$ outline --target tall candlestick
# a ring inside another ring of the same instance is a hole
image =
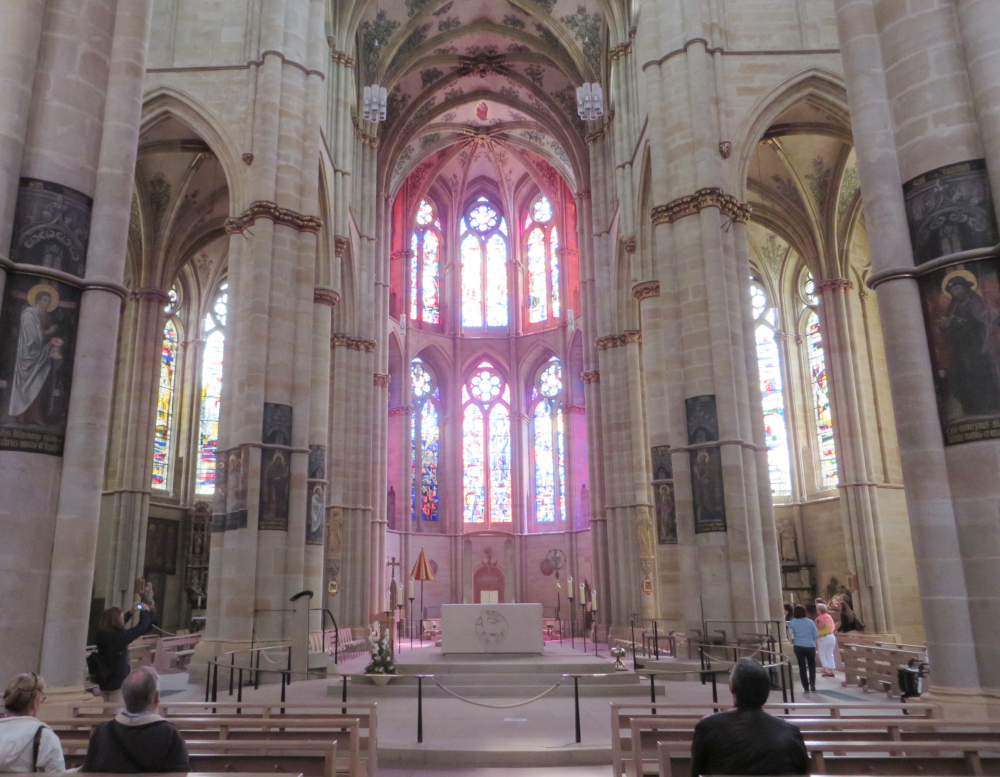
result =
[[[412,600],[415,598],[415,591],[414,580],[411,578],[408,583],[408,598]]]
[[[596,588],[591,591],[592,597],[592,610],[596,613],[598,609]]]

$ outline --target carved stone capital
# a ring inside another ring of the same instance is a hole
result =
[[[375,387],[388,388],[390,384],[391,376],[387,374],[374,373],[373,378],[373,384]]]
[[[362,130],[359,122],[356,116],[351,118],[352,120],[356,137],[361,141],[364,146],[368,146],[376,150],[379,148],[379,139],[375,136],[369,135]]]
[[[331,338],[331,348],[344,347],[351,350],[370,352],[374,352],[378,343],[375,340],[358,338],[345,334],[334,334]]]
[[[595,370],[591,371],[586,371],[581,373],[581,379],[584,384],[589,384],[598,383],[600,379],[600,375],[599,370]]]
[[[658,280],[650,280],[638,283],[632,287],[632,292],[634,297],[639,301],[654,297],[660,297],[660,284]]]
[[[316,303],[329,305],[331,307],[335,306],[340,301],[340,294],[335,290],[325,287],[316,287],[314,290],[314,302]]]
[[[349,238],[341,235],[334,235],[334,252],[336,257],[341,259],[345,257],[349,243]]]
[[[732,151],[732,143],[729,141],[721,141],[718,146],[720,155],[724,160],[730,158]]]
[[[669,203],[653,207],[650,213],[652,220],[655,225],[671,223],[687,216],[694,215],[706,208],[715,207],[736,221],[745,223],[749,220],[752,209],[749,204],[741,202],[718,187],[702,188],[693,194],[676,199]]]
[[[816,293],[820,295],[840,291],[848,291],[854,288],[853,281],[846,279],[826,279],[815,284]]]
[[[604,139],[606,133],[604,126],[600,129],[586,134],[584,139],[587,144],[592,144],[600,140]]]
[[[641,331],[632,330],[619,334],[608,335],[597,338],[596,343],[597,350],[605,350],[624,346],[630,344],[642,344],[642,335]]]
[[[585,189],[575,193],[576,199],[581,200],[589,200],[591,197],[591,189]]]
[[[331,51],[331,59],[333,62],[341,64],[348,68],[354,68],[356,63],[355,59],[343,52],[337,51]]]
[[[170,299],[167,293],[159,289],[151,288],[138,288],[129,291],[129,300],[136,302],[152,302],[158,305],[166,306],[170,303]]]
[[[254,224],[257,219],[269,219],[277,225],[289,226],[300,232],[307,232],[318,233],[323,224],[322,219],[316,216],[304,215],[288,209],[279,207],[276,203],[268,201],[254,201],[240,216],[228,218],[225,223],[225,231],[229,234],[238,234]]]
[[[624,239],[623,243],[624,249],[628,254],[634,254],[637,249],[637,239],[634,237],[629,237]]]
[[[563,408],[567,414],[572,414],[585,415],[585,408],[582,406],[571,405],[567,405]]]
[[[404,415],[408,416],[413,414],[413,406],[396,406],[388,409],[388,416],[400,416]]]
[[[631,53],[633,49],[633,43],[631,39],[610,49],[608,53],[609,61],[613,62]]]

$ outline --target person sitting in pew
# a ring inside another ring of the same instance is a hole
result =
[[[81,771],[111,773],[190,772],[188,751],[175,725],[155,713],[160,703],[158,672],[151,666],[143,666],[132,671],[122,685],[122,694],[126,709],[113,719],[97,726],[91,736],[86,756]]]
[[[44,699],[45,680],[32,672],[17,675],[9,684],[3,694],[4,713],[0,715],[0,772],[65,772],[64,758],[59,738],[49,726],[37,719],[38,711]]]
[[[704,717],[696,726],[692,743],[691,776],[703,775],[808,775],[810,762],[802,734],[796,726],[765,713],[762,708],[770,693],[771,679],[767,670],[752,658],[741,658],[730,672],[730,688],[736,709]]]

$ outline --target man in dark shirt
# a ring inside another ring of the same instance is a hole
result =
[[[96,727],[91,736],[82,771],[111,773],[174,772],[190,772],[188,755],[185,744],[175,726],[155,713],[160,703],[158,673],[152,667],[144,666],[131,671],[121,688],[126,709],[113,719]]]
[[[692,777],[703,775],[809,775],[809,758],[801,733],[796,726],[765,713],[762,709],[769,695],[771,684],[769,674],[759,662],[744,657],[736,663],[730,675],[730,688],[736,709],[704,717],[696,726],[692,746]]]

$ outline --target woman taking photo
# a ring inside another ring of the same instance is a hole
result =
[[[45,681],[34,672],[16,675],[3,693],[4,712],[0,716],[0,772],[66,772],[62,749],[58,736],[48,726],[37,719],[37,712],[45,698],[44,693]]]
[[[798,662],[801,681],[805,692],[815,692],[816,656],[816,642],[819,635],[816,624],[807,615],[806,608],[801,605],[796,605],[793,612],[793,619],[787,623],[788,638],[792,641],[794,653]]]
[[[129,617],[138,611],[140,620],[136,626],[126,629],[124,625],[126,619],[120,608],[114,607],[105,610],[101,617],[95,639],[97,650],[95,662],[99,676],[92,678],[100,685],[101,694],[106,702],[122,703],[121,687],[130,672],[128,653],[129,644],[149,631],[152,625],[151,611],[144,605],[136,604],[129,613]]]

